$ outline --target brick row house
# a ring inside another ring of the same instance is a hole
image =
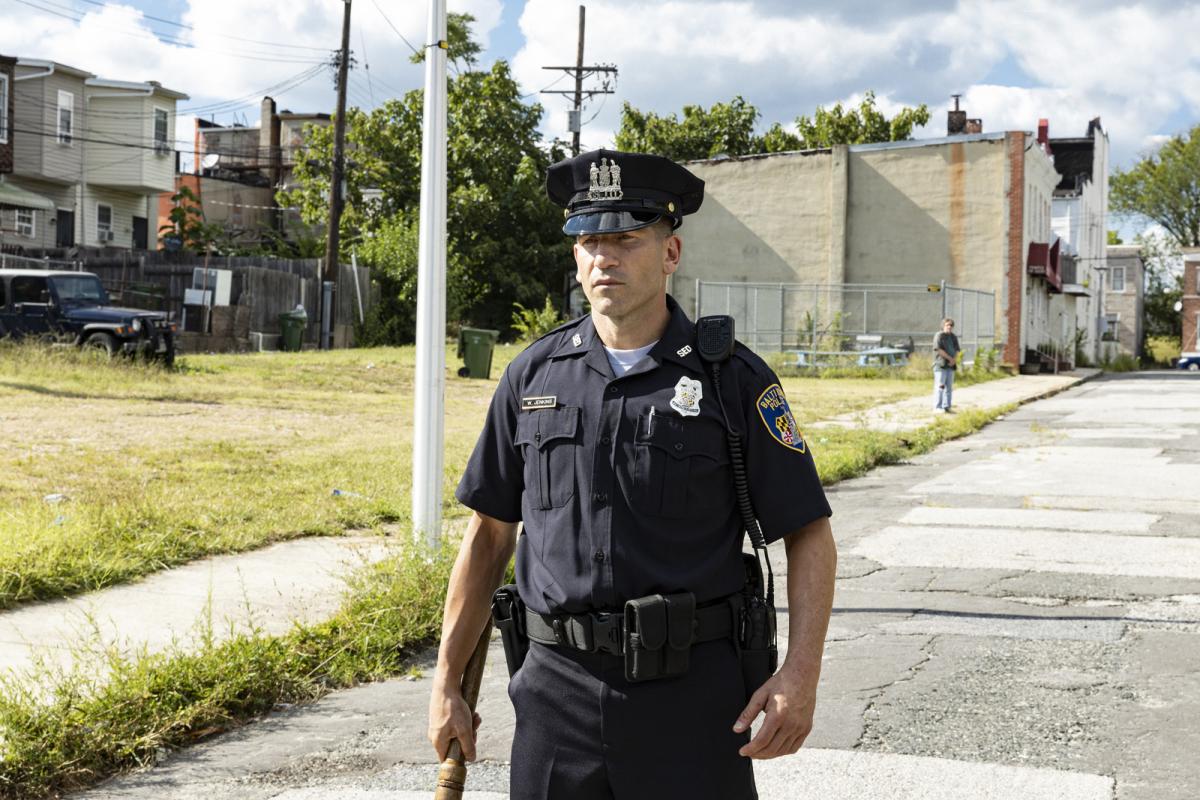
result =
[[[174,189],[176,102],[188,97],[154,82],[133,82],[104,79],[84,70],[53,61],[18,58],[6,74],[3,66],[14,59],[0,60],[0,91],[9,93],[7,144],[11,157],[11,172],[0,176],[0,248],[9,251],[84,248],[156,249],[158,195]],[[0,154],[0,173],[5,162]]]

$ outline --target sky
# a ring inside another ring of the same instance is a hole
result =
[[[982,118],[985,131],[1036,130],[1039,117],[1049,119],[1051,136],[1083,136],[1089,120],[1099,116],[1110,137],[1112,167],[1127,167],[1171,135],[1186,131],[1200,120],[1200,51],[1193,42],[1200,25],[1200,3],[1175,0],[890,0],[587,0],[586,63],[614,64],[619,70],[614,95],[596,98],[585,107],[584,149],[611,144],[623,102],[659,113],[679,113],[684,104],[710,105],[740,95],[760,109],[762,128],[837,102],[854,103],[872,89],[885,113],[925,102],[933,117],[916,138],[942,137],[951,94],[960,94],[969,116]],[[264,92],[292,111],[331,111],[334,101],[332,74],[319,66],[338,46],[344,3],[326,0],[0,0],[0,53],[61,61],[111,79],[158,81],[191,97],[180,103],[179,146],[189,149],[194,116],[255,124]],[[570,81],[543,66],[574,63],[579,3],[566,0],[449,0],[450,9],[475,15],[475,36],[485,47],[482,64],[506,58],[525,91],[544,105],[543,134],[567,139],[567,97],[535,94],[562,77],[553,88],[568,88]],[[351,45],[356,63],[349,84],[350,103],[368,108],[423,84],[423,67],[409,63],[410,46],[423,46],[428,3],[423,0],[354,0]]]

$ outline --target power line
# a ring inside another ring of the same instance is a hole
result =
[[[279,43],[245,38],[228,34],[216,33],[215,35],[233,40],[256,44],[282,48],[310,50],[320,52],[327,52],[329,48]],[[194,26],[176,21],[147,14],[144,11],[140,13],[143,18],[180,28],[193,31],[197,30]],[[101,0],[77,0],[91,5],[107,8],[110,4]]]
[[[414,55],[421,56],[422,54],[400,31],[391,21],[376,0],[372,0],[372,3],[380,15],[388,25],[405,44],[407,45]]]
[[[248,60],[276,63],[317,63],[311,58],[289,57],[270,57],[220,50],[197,46],[193,43],[167,36],[152,33],[144,34],[134,33],[107,25],[98,25],[98,27],[132,38],[176,45],[188,49],[220,54]],[[82,23],[84,18],[72,9],[72,13],[64,13],[28,0],[11,0],[11,1],[78,23]],[[42,0],[42,2],[52,2],[52,0]]]

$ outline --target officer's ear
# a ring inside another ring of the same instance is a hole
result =
[[[682,252],[682,238],[671,228],[669,223],[658,223],[664,226],[665,247],[663,256],[664,260],[664,274],[669,275],[673,273],[678,269]]]

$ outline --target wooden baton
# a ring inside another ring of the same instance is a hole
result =
[[[457,739],[452,739],[449,744],[447,756],[440,766],[434,800],[462,800],[466,778],[466,767],[461,747]],[[492,631],[492,620],[489,616],[476,647],[464,670],[462,681],[462,695],[473,717],[478,698]]]

